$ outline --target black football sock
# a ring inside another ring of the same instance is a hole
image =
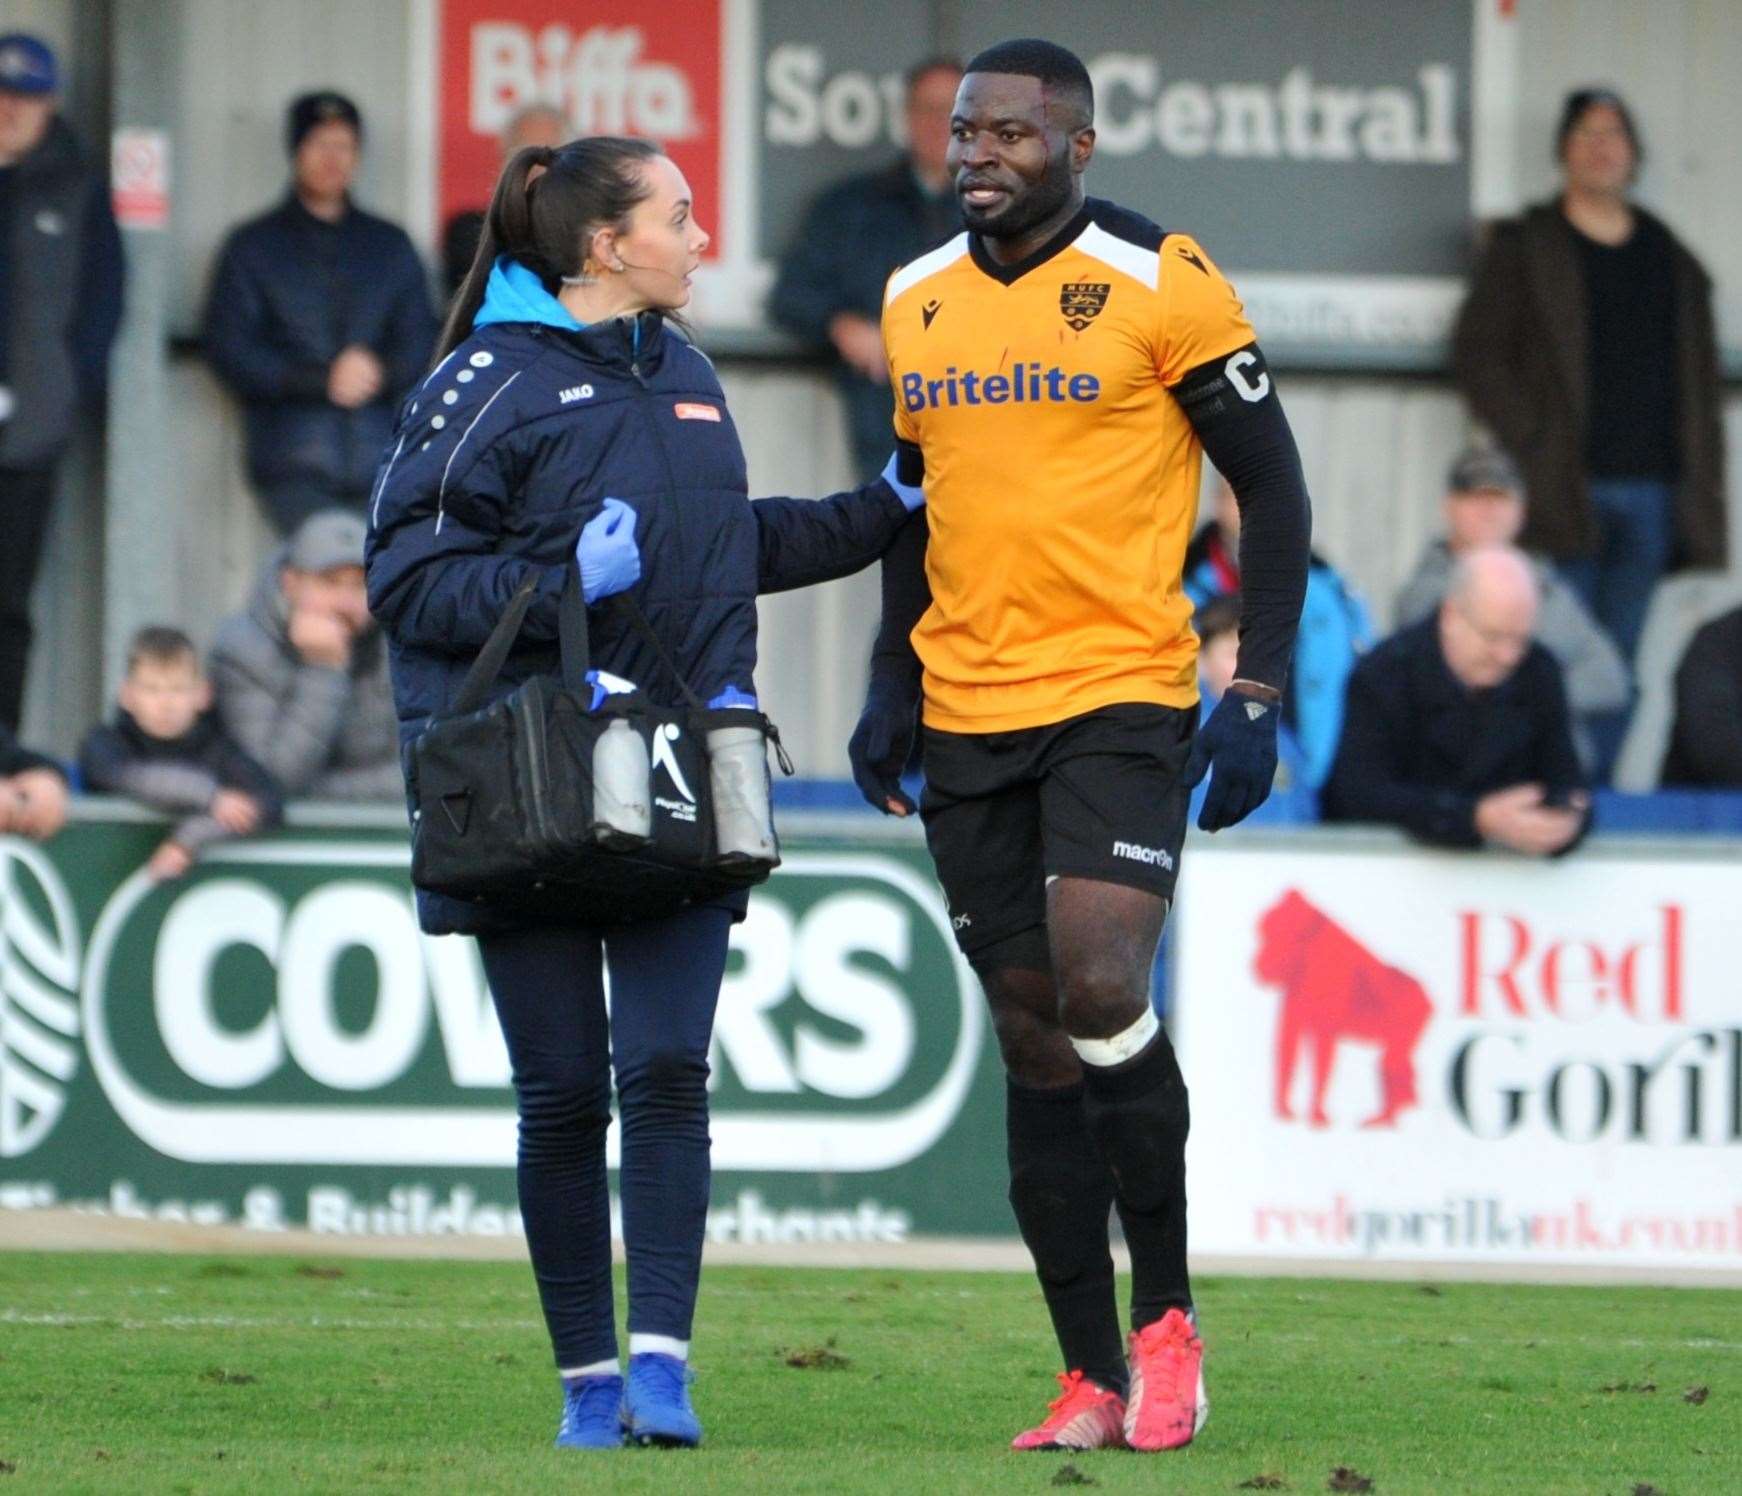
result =
[[[1162,1030],[1133,1058],[1108,1068],[1084,1063],[1084,1108],[1090,1133],[1114,1183],[1114,1197],[1132,1259],[1132,1327],[1137,1330],[1161,1318],[1171,1307],[1190,1312],[1192,1305],[1186,1257],[1185,1145],[1190,1123],[1186,1086],[1169,1039]]]
[[[1007,1091],[1007,1131],[1010,1174],[1009,1198],[1023,1238],[1029,1248],[1067,1369],[1081,1369],[1089,1379],[1124,1396],[1127,1371],[1117,1309],[1108,1227],[1113,1187],[1089,1134],[1082,1085],[1042,1090],[1011,1083]]]

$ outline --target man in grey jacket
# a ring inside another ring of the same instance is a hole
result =
[[[287,796],[330,800],[400,802],[403,788],[385,646],[366,608],[363,564],[364,520],[346,510],[329,510],[310,516],[264,566],[248,609],[221,624],[209,661],[220,715],[227,733],[272,774]]]
[[[1514,545],[1526,519],[1523,477],[1509,457],[1496,449],[1472,447],[1459,456],[1449,472],[1443,505],[1446,534],[1430,544],[1396,598],[1394,624],[1400,630],[1434,613],[1443,601],[1457,559],[1481,548]],[[1625,712],[1630,704],[1631,676],[1614,643],[1589,614],[1575,592],[1547,561],[1533,558],[1541,601],[1534,635],[1562,667],[1580,757],[1599,783],[1606,779],[1610,766],[1596,739],[1619,736],[1589,730]]]

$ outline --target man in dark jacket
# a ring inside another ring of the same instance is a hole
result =
[[[1675,717],[1671,742],[1662,770],[1662,784],[1670,786],[1742,789],[1742,607],[1711,620],[1697,631],[1683,656],[1675,674]]]
[[[381,451],[391,437],[396,404],[426,370],[437,327],[422,266],[404,230],[355,206],[349,196],[360,156],[362,124],[355,106],[340,94],[324,92],[298,97],[289,110],[286,139],[294,162],[292,191],[278,207],[233,231],[223,249],[211,288],[205,333],[208,352],[217,370],[245,405],[249,472],[280,532],[287,535],[316,510],[339,505],[362,510]]]
[[[68,797],[65,773],[52,759],[23,748],[5,727],[0,725],[0,835],[16,835],[40,841],[53,837],[65,823]]]
[[[0,727],[17,730],[32,634],[28,605],[42,553],[59,460],[75,433],[80,407],[99,403],[122,308],[124,259],[103,173],[85,160],[74,133],[58,113],[58,68],[53,52],[34,36],[0,36],[0,524]]]
[[[1539,598],[1529,558],[1511,548],[1496,547],[1460,557],[1438,614],[1391,637],[1363,659],[1351,676],[1339,754],[1323,797],[1326,820],[1390,823],[1430,843],[1453,847],[1503,846],[1527,855],[1555,855],[1572,849],[1588,827],[1589,807],[1559,668],[1548,651],[1531,639]]]
[[[1663,572],[1692,567],[1723,568],[1728,556],[1718,362],[1709,276],[1663,222],[1627,199],[1641,159],[1637,134],[1624,102],[1604,90],[1580,90],[1567,99],[1556,144],[1566,180],[1563,195],[1495,228],[1454,331],[1455,375],[1472,409],[1523,467],[1530,508],[1520,544],[1551,557],[1631,664],[1653,589]]]
[[[811,344],[833,348],[858,480],[866,481],[882,467],[889,450],[893,404],[880,326],[884,289],[889,274],[961,229],[946,163],[951,108],[963,73],[954,59],[932,57],[908,73],[906,103],[907,154],[886,168],[847,179],[824,192],[807,212],[770,297],[769,312],[776,323]]]

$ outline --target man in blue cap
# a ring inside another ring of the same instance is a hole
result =
[[[0,727],[17,729],[32,633],[28,610],[54,493],[57,464],[77,429],[80,413],[100,401],[122,304],[124,260],[102,170],[85,157],[71,128],[58,114],[59,69],[53,51],[37,37],[16,33],[0,36]]]

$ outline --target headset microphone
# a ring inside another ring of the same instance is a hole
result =
[[[636,270],[646,273],[656,273],[665,275],[675,280],[682,281],[687,278],[662,268],[642,265],[624,260],[622,263],[624,268]]]

